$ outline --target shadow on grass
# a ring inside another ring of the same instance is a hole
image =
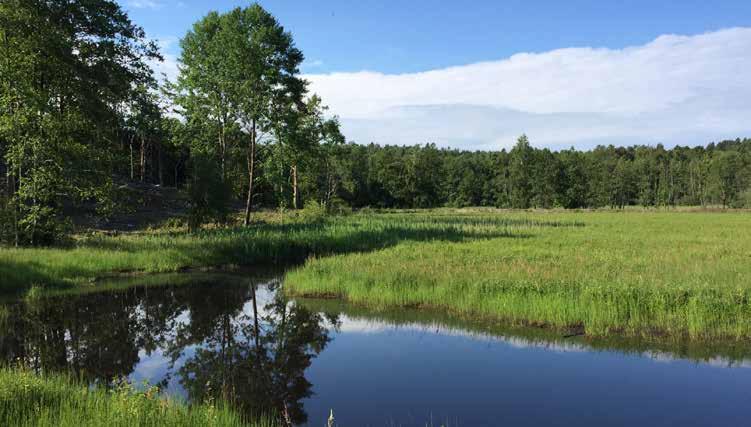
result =
[[[237,254],[247,255],[248,245],[252,248],[263,248],[271,250],[265,254],[275,256],[265,258],[280,261],[287,257],[294,262],[301,257],[377,250],[396,245],[401,242],[412,241],[420,242],[433,241],[459,242],[473,240],[501,238],[530,238],[533,234],[505,229],[480,231],[476,230],[462,230],[454,226],[437,224],[431,227],[413,227],[398,225],[386,225],[377,229],[367,229],[359,224],[352,224],[345,227],[327,224],[265,224],[260,226],[202,231],[194,234],[186,233],[169,233],[152,235],[142,238],[100,238],[87,241],[79,247],[112,251],[135,253],[165,250],[176,250],[186,255],[190,255],[194,252],[202,252],[200,258],[206,258],[206,248],[222,252],[217,257],[209,257],[214,261],[227,258],[233,262],[242,261]],[[264,257],[264,253],[257,253],[253,258]]]
[[[114,273],[137,271],[179,271],[183,269],[215,267],[226,265],[249,266],[269,265],[292,266],[304,262],[308,257],[380,250],[405,242],[458,242],[498,238],[521,239],[533,236],[524,228],[562,226],[557,223],[543,223],[535,221],[508,219],[445,218],[430,216],[422,216],[413,218],[403,217],[348,218],[324,221],[316,223],[258,224],[248,227],[208,230],[193,234],[180,232],[95,238],[83,241],[74,250],[60,249],[49,261],[39,252],[28,250],[10,260],[0,258],[0,271],[3,277],[0,293],[22,293],[35,285],[61,288]]]
[[[28,292],[33,286],[42,286],[46,289],[62,290],[70,288],[71,284],[58,275],[50,274],[50,271],[41,263],[37,261],[21,262],[11,261],[0,258],[0,295],[9,297],[20,296]]]

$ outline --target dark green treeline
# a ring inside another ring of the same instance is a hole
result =
[[[442,206],[488,206],[508,208],[590,208],[607,207],[622,208],[628,205],[657,206],[674,206],[678,205],[740,207],[751,206],[751,139],[725,141],[703,147],[678,147],[667,149],[661,146],[598,147],[588,151],[567,150],[555,151],[531,147],[526,137],[522,136],[513,149],[489,152],[440,149],[431,144],[409,147],[347,144],[332,149],[338,184],[336,193],[343,203],[356,207],[424,208]],[[324,180],[322,176],[309,177],[313,183]],[[317,185],[310,185],[311,192]]]

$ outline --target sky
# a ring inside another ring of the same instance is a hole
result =
[[[728,138],[751,137],[751,0],[705,1],[687,0],[561,1],[478,0],[462,2],[416,0],[306,1],[269,0],[260,2],[291,34],[307,58],[300,70],[340,121],[346,138],[354,142],[408,145],[434,143],[442,147],[489,150],[510,148],[523,132],[535,147],[587,149],[600,144],[629,145],[636,144],[699,145]],[[250,3],[242,1],[154,0],[119,0],[132,19],[161,45],[166,60],[155,68],[173,78],[178,74],[179,40],[208,10],[227,10]]]

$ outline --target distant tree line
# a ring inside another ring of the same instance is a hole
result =
[[[522,136],[510,151],[471,151],[440,149],[432,144],[410,147],[349,144],[333,147],[330,155],[336,182],[336,195],[342,202],[354,207],[423,208],[443,206],[463,207],[472,206],[488,206],[506,208],[622,208],[629,205],[656,206],[698,206],[751,207],[751,139],[737,139],[696,147],[631,146],[627,147],[599,146],[586,152],[573,149],[558,151],[532,148],[526,136]],[[320,176],[308,176],[306,188],[312,193],[320,192],[320,183],[325,180]]]
[[[355,207],[424,208],[442,206],[490,206],[516,208],[568,208],[695,205],[748,206],[751,202],[751,139],[727,141],[705,147],[665,149],[661,146],[601,147],[588,151],[535,149],[523,135],[511,151],[474,152],[436,148],[435,144],[408,147],[346,144],[337,119],[329,114],[322,99],[310,92],[298,69],[304,58],[291,36],[274,17],[257,4],[205,16],[181,39],[180,73],[176,82],[161,84],[149,64],[161,58],[157,48],[113,0],[3,0],[0,4],[0,177],[0,243],[39,245],[53,243],[70,230],[68,218],[88,209],[98,218],[107,218],[121,209],[124,189],[141,186],[179,187],[189,197],[189,224],[193,229],[208,221],[227,222],[233,211],[243,209],[242,221],[249,225],[253,210],[260,208],[298,209],[308,202],[328,210]]]

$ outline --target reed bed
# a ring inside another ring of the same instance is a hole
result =
[[[404,242],[392,247],[367,253],[346,254],[308,260],[303,267],[289,272],[284,283],[286,292],[295,296],[338,297],[374,309],[401,307],[429,307],[447,310],[460,316],[502,320],[506,322],[580,330],[591,336],[603,336],[615,332],[627,335],[683,335],[695,339],[729,338],[739,340],[751,337],[751,218],[748,213],[633,212],[541,213],[523,214],[525,223],[502,225],[505,236],[480,238],[462,242]],[[486,216],[506,215],[512,219],[519,215],[480,212],[457,217],[459,222],[467,221],[469,229],[494,226]]]
[[[243,227],[207,230],[197,233],[181,231],[163,231],[115,236],[95,236],[81,237],[72,248],[0,248],[0,293],[23,293],[35,286],[42,289],[63,289],[81,285],[111,273],[134,272],[160,273],[180,271],[184,269],[233,265],[249,266],[264,265],[287,265],[301,262],[311,255],[322,256],[339,253],[362,252],[393,246],[403,241],[461,241],[483,237],[501,237],[508,234],[511,226],[529,219],[493,218],[474,218],[464,225],[453,216],[432,213],[419,215],[409,214],[363,214],[323,219],[288,221],[281,220],[261,222],[247,228]]]
[[[91,236],[79,239],[73,248],[25,249],[0,249],[0,293],[39,293],[96,288],[104,282],[92,280],[118,272],[172,272],[184,269],[228,265],[303,265],[287,274],[285,290],[292,295],[338,297],[372,308],[407,307],[436,307],[463,316],[580,330],[600,336],[615,332],[628,335],[685,335],[694,339],[751,338],[751,217],[748,212],[635,211],[500,211],[488,209],[370,212],[340,217],[265,220],[246,228],[213,229],[193,234],[182,231],[164,231],[116,236]]]
[[[183,427],[200,426],[225,426],[272,427],[281,425],[269,419],[247,421],[226,407],[210,404],[188,405],[182,402],[165,398],[159,395],[154,387],[139,392],[125,382],[111,390],[79,384],[67,376],[59,374],[38,375],[25,368],[1,368],[0,373],[0,425],[7,426],[32,427],[139,426],[179,426]]]

